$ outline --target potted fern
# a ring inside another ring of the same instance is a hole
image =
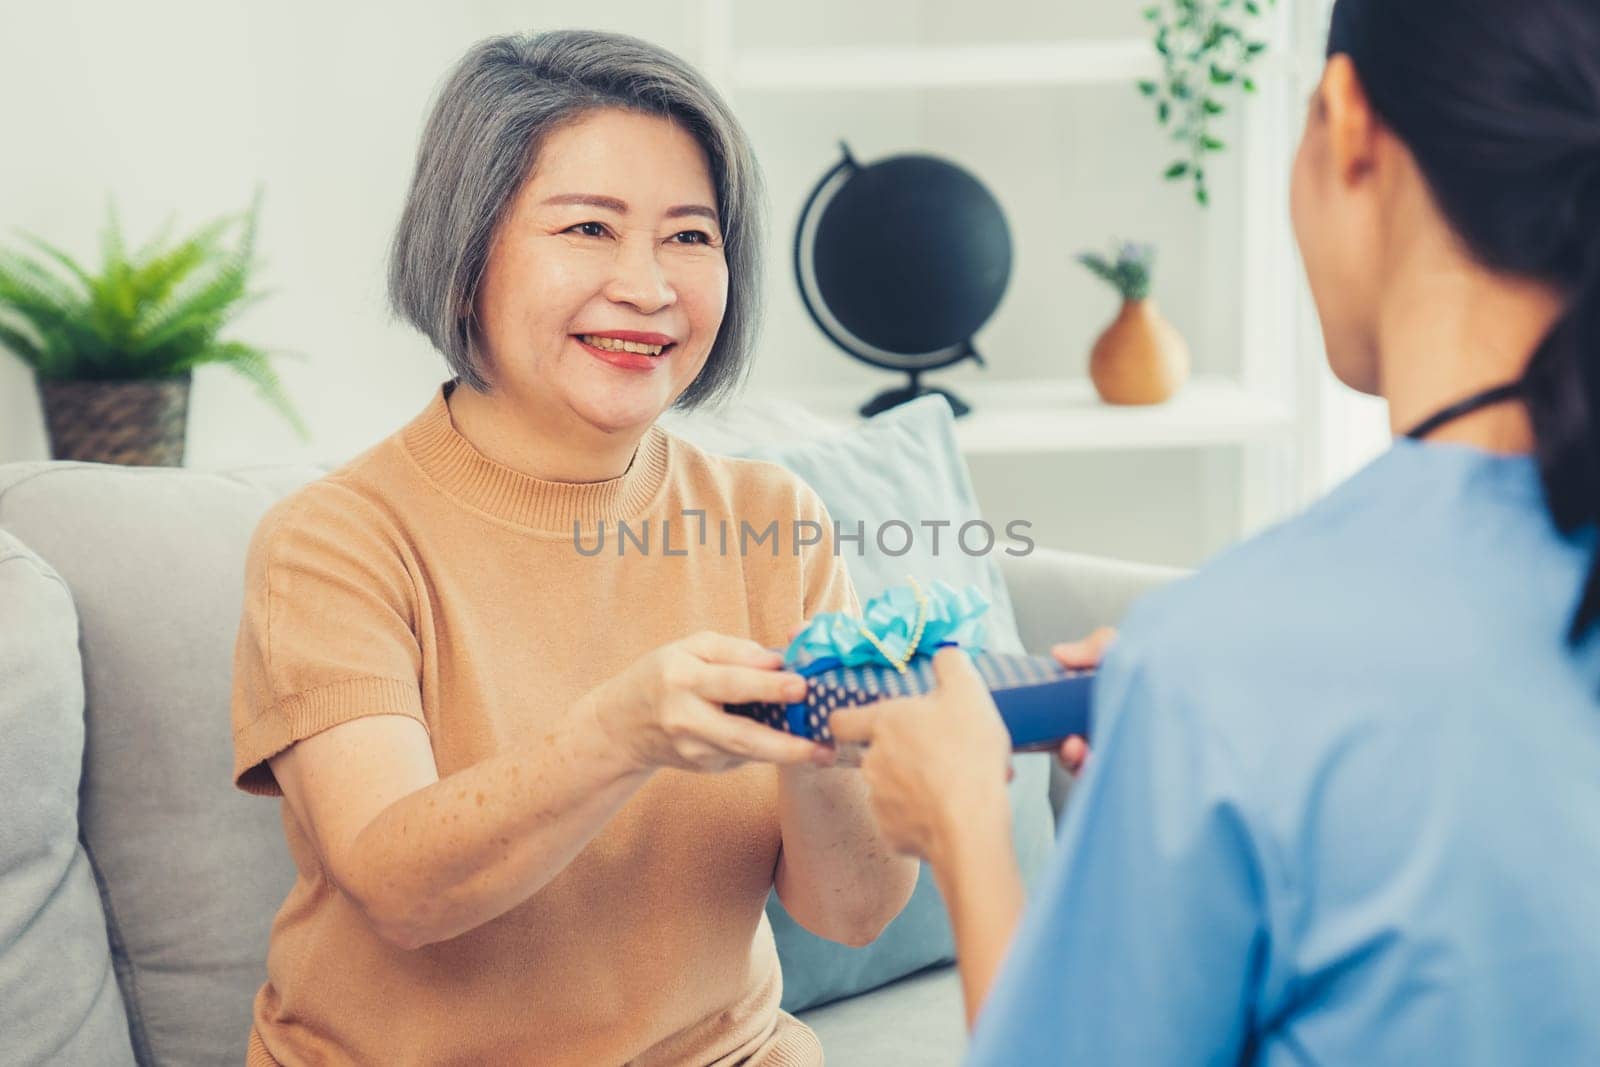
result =
[[[1119,315],[1094,344],[1090,364],[1090,376],[1100,396],[1108,403],[1128,405],[1158,404],[1171,398],[1187,379],[1191,362],[1189,349],[1181,334],[1163,317],[1150,294],[1155,253],[1154,245],[1125,242],[1108,257],[1093,253],[1082,253],[1077,260],[1119,292],[1123,302]]]
[[[126,250],[114,209],[103,231],[100,268],[94,274],[58,248],[35,237],[25,237],[38,254],[0,248],[0,345],[33,369],[39,389],[53,458],[149,466],[182,465],[192,369],[206,363],[222,364],[245,376],[305,439],[305,426],[284,392],[266,350],[221,335],[236,313],[264,295],[251,289],[257,204],[245,214],[216,220],[171,245],[165,243],[165,231],[131,254]]]

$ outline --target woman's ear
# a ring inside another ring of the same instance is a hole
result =
[[[1339,181],[1346,186],[1355,186],[1371,175],[1377,158],[1378,123],[1350,56],[1340,53],[1329,58],[1319,90],[1319,110],[1327,126],[1328,143],[1333,172]]]

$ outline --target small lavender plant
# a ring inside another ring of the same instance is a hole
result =
[[[1154,244],[1126,241],[1114,246],[1110,258],[1093,252],[1085,252],[1075,258],[1096,275],[1110,284],[1128,301],[1142,301],[1150,296],[1153,266],[1156,250]]]

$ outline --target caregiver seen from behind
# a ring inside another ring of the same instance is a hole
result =
[[[864,767],[885,832],[898,846],[931,859],[954,915],[977,1064],[1591,1064],[1600,1062],[1600,587],[1595,551],[1600,499],[1600,6],[1592,0],[1338,0],[1327,68],[1314,94],[1293,176],[1293,220],[1334,372],[1350,386],[1386,398],[1395,439],[1389,451],[1304,514],[1233,550],[1135,607],[1097,677],[1087,771],[1066,818],[1056,862],[1018,929],[1021,897],[1001,815],[1007,744],[991,703],[959,652],[943,656],[938,695],[835,717],[835,736],[873,742]]]

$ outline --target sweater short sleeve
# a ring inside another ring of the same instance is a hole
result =
[[[422,653],[415,629],[416,594],[398,538],[370,504],[348,489],[325,480],[309,486],[270,509],[256,529],[247,553],[243,610],[234,653],[231,709],[236,787],[258,795],[282,795],[266,761],[298,741],[333,726],[369,714],[402,714],[424,722],[420,688]]]

